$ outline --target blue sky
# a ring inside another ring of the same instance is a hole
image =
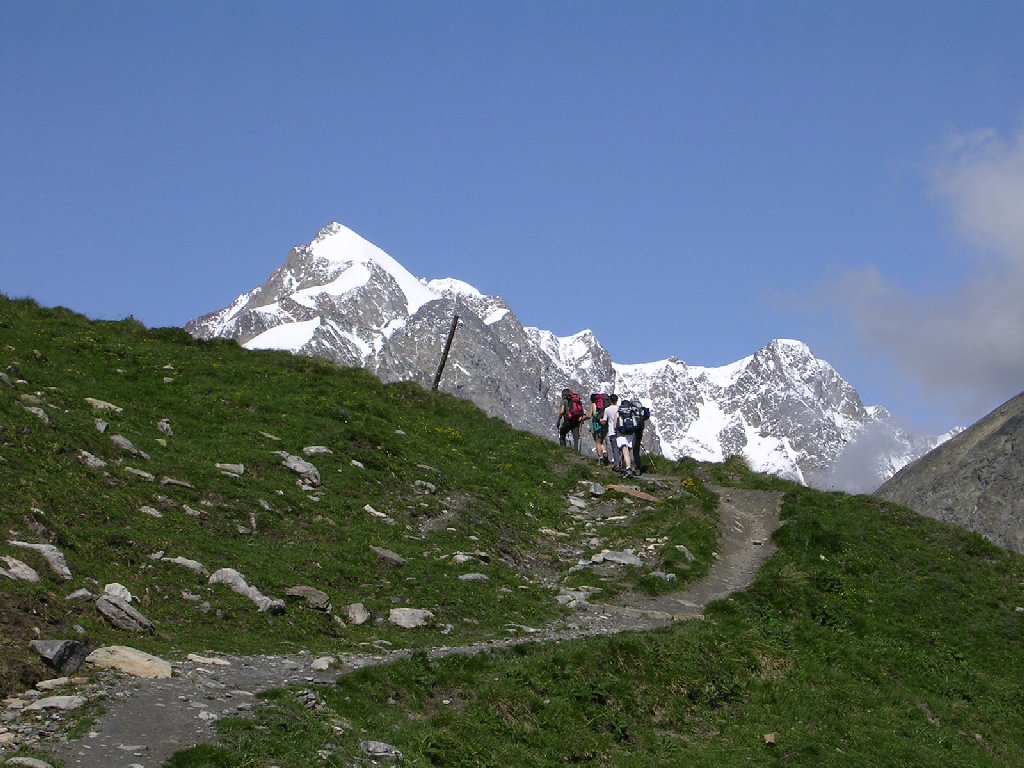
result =
[[[718,366],[749,355],[774,338],[800,338],[856,387],[867,404],[880,404],[931,433],[972,422],[1024,388],[1024,3],[1020,2],[500,2],[68,2],[1,0],[0,5],[0,292],[105,318],[134,316],[151,326],[183,324],[263,282],[288,252],[337,220],[382,247],[418,277],[456,277],[507,299],[522,321],[564,335],[592,327],[617,362],[646,362],[676,356],[693,365]]]

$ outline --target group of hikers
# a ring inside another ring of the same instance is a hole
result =
[[[570,436],[572,445],[579,453],[582,449],[581,428],[586,420],[594,440],[595,450],[599,463],[606,466],[611,464],[614,470],[626,477],[635,477],[641,473],[640,459],[641,445],[645,423],[651,412],[637,401],[622,400],[615,394],[594,393],[590,395],[590,407],[585,409],[581,396],[569,388],[563,388],[556,425],[561,446],[567,446]]]

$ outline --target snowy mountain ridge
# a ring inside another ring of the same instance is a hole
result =
[[[865,407],[856,392],[829,363],[816,358],[804,342],[778,338],[750,356],[718,368],[690,366],[677,358],[631,365],[616,364],[590,329],[563,338],[543,329],[523,326],[505,301],[454,278],[427,280],[414,277],[395,259],[342,224],[331,223],[307,245],[296,246],[264,284],[238,297],[227,307],[191,321],[186,327],[197,338],[230,337],[249,349],[282,349],[368,368],[387,381],[411,378],[427,385],[432,380],[453,313],[460,314],[460,325],[441,389],[474,400],[483,410],[520,428],[550,437],[560,389],[567,385],[583,393],[605,391],[644,401],[653,413],[647,449],[673,459],[685,456],[718,462],[731,454],[743,454],[753,468],[815,485],[858,491],[872,490],[902,466],[937,445],[937,438],[914,438],[897,429],[882,406]],[[870,437],[871,451],[862,457],[855,448]]]

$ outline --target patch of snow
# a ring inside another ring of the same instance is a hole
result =
[[[460,280],[451,278],[429,280],[426,284],[426,288],[438,294],[470,297],[474,299],[482,299],[486,297],[477,289],[471,285]]]
[[[510,311],[506,308],[499,308],[489,313],[483,320],[485,325],[492,325],[503,319]]]
[[[296,351],[309,342],[322,323],[319,316],[311,320],[284,324],[267,330],[252,339],[243,345],[246,349],[270,349]]]
[[[361,265],[364,271],[368,263],[374,263],[393,277],[407,299],[407,311],[411,315],[425,304],[438,298],[437,294],[418,280],[396,260],[384,251],[341,224],[335,222],[324,229],[310,245],[310,252],[317,258],[336,264],[352,263]],[[359,272],[347,278],[337,278],[341,281],[335,289],[343,292],[357,286],[352,284],[363,274]],[[325,290],[318,287],[317,292]]]

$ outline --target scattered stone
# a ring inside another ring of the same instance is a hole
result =
[[[667,582],[676,581],[677,579],[677,575],[673,573],[668,573],[661,571],[655,571],[650,574],[654,577]]]
[[[582,509],[586,509],[587,505],[585,501],[581,498],[574,496],[569,496],[568,501],[570,505],[576,508]]]
[[[37,406],[24,407],[24,410],[42,420],[45,424],[49,425],[50,421],[49,417],[43,409]]]
[[[109,425],[104,419],[96,418],[94,422],[97,431],[102,434],[106,433],[109,429]]]
[[[389,622],[399,627],[409,629],[427,626],[434,618],[434,614],[428,610],[411,608],[392,608],[389,613]]]
[[[96,602],[96,606],[100,613],[114,626],[129,631],[151,631],[155,626],[142,614],[125,601],[113,596],[100,596]]]
[[[291,598],[302,599],[310,609],[326,612],[331,612],[331,605],[330,600],[327,594],[317,589],[310,586],[299,585],[289,588],[286,592],[286,596]]]
[[[91,601],[96,600],[98,597],[86,588],[79,588],[65,597],[66,601],[79,601],[77,600]]]
[[[360,747],[364,753],[372,759],[379,760],[398,761],[403,758],[403,754],[396,747],[380,741],[367,740],[360,743]]]
[[[290,470],[300,476],[301,479],[313,487],[318,487],[321,483],[320,473],[314,465],[298,457],[279,450],[275,454],[281,457],[283,465]]]
[[[78,671],[90,651],[86,645],[76,640],[34,640],[29,643],[29,647],[38,654],[49,667],[58,671],[63,675],[71,675]]]
[[[140,470],[130,466],[125,466],[124,471],[128,474],[148,482],[155,482],[156,476],[143,470]]]
[[[13,383],[9,376],[4,372],[0,371],[0,383],[10,388],[14,387]]]
[[[350,462],[351,465],[356,467],[360,469],[365,469],[365,465],[358,461],[359,460],[352,459]]]
[[[336,661],[335,657],[329,656],[321,657],[314,660],[311,665],[311,670],[316,671],[327,671],[333,666]]]
[[[84,705],[86,701],[85,697],[74,695],[60,695],[41,698],[25,708],[26,711],[38,711],[52,709],[67,711],[76,709]]]
[[[152,655],[127,646],[107,646],[97,649],[88,655],[85,662],[99,668],[109,668],[118,670],[137,677],[155,679],[171,678],[172,670],[170,663]]]
[[[623,551],[611,551],[605,550],[592,556],[591,560],[596,563],[609,562],[625,565],[636,566],[642,566],[643,562],[636,554],[629,550]]]
[[[486,581],[490,579],[487,575],[480,573],[469,573],[458,576],[459,580],[464,581]]]
[[[123,413],[123,408],[117,406],[105,401],[89,397],[85,397],[85,401],[91,405],[95,409],[103,411],[108,411],[117,414]]]
[[[224,473],[232,476],[239,477],[243,475],[245,471],[245,467],[243,464],[227,463],[218,463],[214,465]]]
[[[35,758],[18,756],[10,758],[3,763],[4,766],[14,766],[22,768],[53,768],[52,764]]]
[[[390,564],[399,567],[407,565],[407,560],[396,553],[392,551],[382,547],[371,545],[370,549],[376,553],[381,559]]]
[[[436,486],[429,482],[422,480],[415,480],[414,485],[417,492],[425,494],[435,494],[437,490]]]
[[[140,507],[140,511],[146,514],[155,518],[162,518],[163,516],[162,512],[153,507],[148,505],[143,505],[145,506]]]
[[[209,579],[209,584],[226,584],[235,592],[248,598],[255,604],[260,612],[268,612],[272,614],[279,614],[285,611],[285,603],[281,600],[268,597],[264,595],[257,589],[249,585],[244,578],[237,570],[230,568],[222,568],[212,574]]]
[[[87,466],[94,468],[102,468],[108,466],[105,461],[85,450],[80,450],[78,453],[78,459]]]
[[[13,546],[33,550],[39,552],[44,558],[52,571],[60,578],[64,580],[70,580],[72,576],[71,572],[62,553],[55,546],[47,544],[37,544],[12,540],[9,540],[9,544]]]
[[[61,677],[40,681],[36,683],[35,688],[40,691],[50,691],[67,685],[71,682],[69,676],[61,676]]]
[[[354,603],[347,606],[345,610],[346,617],[351,624],[358,626],[366,623],[370,618],[370,614],[365,608],[363,603]]]
[[[173,437],[173,430],[170,423],[169,419],[165,418],[157,422],[157,427],[159,431],[169,437]]]
[[[687,561],[691,563],[695,561],[695,557],[691,551],[684,545],[676,545],[675,548],[678,551],[683,554]]]
[[[186,481],[166,476],[162,476],[159,481],[161,486],[172,486],[192,489],[194,486],[190,483]]]
[[[188,660],[198,664],[204,664],[218,666],[231,666],[231,662],[224,659],[213,657],[206,657],[195,654],[188,654],[187,659]]]
[[[6,563],[7,568],[0,567],[0,575],[8,578],[12,580],[20,580],[27,581],[31,583],[38,583],[40,579],[38,572],[23,562],[15,558],[8,556],[3,556],[1,559]]]
[[[104,596],[117,598],[127,603],[131,603],[133,598],[129,590],[122,584],[114,582],[104,586]]]
[[[181,566],[206,577],[209,573],[206,567],[200,562],[183,557],[179,556],[173,558],[161,557],[160,560]]]
[[[121,450],[134,456],[149,460],[150,456],[136,447],[129,439],[119,434],[110,435],[110,439],[114,446]]]
[[[280,438],[270,433],[263,431],[262,430],[259,434],[268,439],[275,441],[280,441]]]
[[[333,455],[333,450],[326,446],[318,445],[303,447],[303,454],[307,456],[326,455]]]

